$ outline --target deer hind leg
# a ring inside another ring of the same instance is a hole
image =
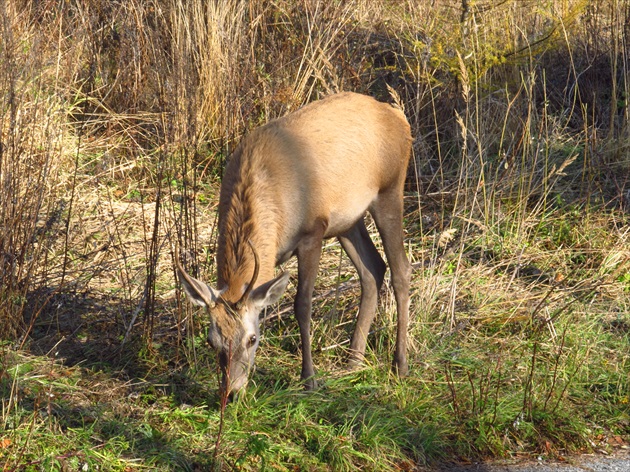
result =
[[[397,334],[395,351],[393,361],[393,370],[402,376],[407,375],[408,371],[407,354],[407,334],[409,318],[409,295],[411,271],[411,266],[406,256],[403,239],[403,212],[402,189],[399,187],[380,194],[370,211],[373,217],[382,239],[385,253],[391,272],[392,283],[396,300],[397,310]]]
[[[300,330],[302,349],[302,363],[301,378],[307,390],[311,390],[317,387],[314,377],[315,373],[313,365],[310,333],[312,301],[312,296],[321,256],[323,236],[327,225],[322,222],[312,233],[305,235],[298,245],[297,249],[298,269],[298,278],[297,291],[294,306],[295,314]]]
[[[362,218],[349,231],[338,237],[339,241],[355,267],[359,275],[361,286],[361,295],[359,311],[354,332],[351,340],[348,364],[351,368],[363,362],[365,353],[368,333],[376,313],[378,297],[386,269],[385,263],[373,243]]]

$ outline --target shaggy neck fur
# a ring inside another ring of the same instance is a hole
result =
[[[260,259],[259,275],[254,284],[254,288],[271,279],[273,275],[275,260],[275,247],[269,241],[275,241],[276,222],[273,213],[274,209],[266,202],[265,169],[257,165],[256,155],[252,153],[252,147],[245,144],[234,152],[224,174],[219,207],[219,236],[217,256],[218,276],[218,289],[226,289],[221,298],[232,304],[240,299],[254,272],[254,257],[248,239],[252,243]],[[216,322],[224,334],[235,331],[234,320],[227,319],[238,315],[230,310],[217,310]]]

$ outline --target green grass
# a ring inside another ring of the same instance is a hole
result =
[[[259,349],[258,367],[246,392],[227,407],[218,452],[216,448],[220,419],[213,359],[198,359],[198,371],[168,368],[158,351],[144,361],[152,363],[146,376],[125,381],[121,372],[105,372],[85,367],[66,367],[55,361],[5,349],[2,364],[3,430],[1,456],[4,465],[29,470],[97,467],[101,470],[191,470],[215,467],[231,470],[404,470],[442,460],[471,460],[483,457],[510,457],[533,452],[551,457],[592,449],[596,437],[607,448],[606,438],[628,435],[630,422],[628,328],[627,312],[611,318],[608,312],[598,312],[603,304],[589,297],[547,322],[539,316],[518,317],[513,313],[496,311],[494,317],[476,316],[472,310],[457,314],[463,325],[449,328],[417,313],[412,330],[415,341],[409,378],[397,379],[387,370],[391,333],[371,337],[375,350],[368,352],[369,367],[349,373],[337,367],[344,355],[341,348],[316,354],[322,384],[316,392],[304,392],[297,381],[299,358],[276,337],[268,335]],[[332,329],[321,320],[319,330]],[[479,279],[479,291],[487,283]]]

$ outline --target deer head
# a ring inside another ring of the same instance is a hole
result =
[[[217,352],[222,375],[221,388],[231,394],[237,392],[246,386],[250,372],[254,364],[255,355],[260,339],[260,313],[266,307],[276,302],[284,292],[288,284],[289,274],[284,272],[273,279],[255,288],[259,270],[259,260],[254,246],[248,240],[254,260],[253,276],[243,289],[243,293],[237,301],[230,301],[222,296],[228,288],[216,289],[189,275],[182,267],[176,254],[177,271],[184,290],[193,304],[206,308],[211,322],[208,334],[208,343]]]

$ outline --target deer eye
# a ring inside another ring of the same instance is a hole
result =
[[[257,339],[256,335],[251,335],[250,339],[249,337],[247,348],[252,347],[255,343]]]

